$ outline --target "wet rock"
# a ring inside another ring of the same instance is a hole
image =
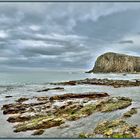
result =
[[[79,138],[83,139],[88,138],[95,138],[95,134],[93,133],[86,133],[82,132],[79,134]],[[96,133],[96,138],[103,138],[102,135],[97,136],[97,135]]]
[[[7,95],[9,96],[5,96],[5,98],[10,98],[14,96]]]
[[[19,98],[19,99],[15,101],[21,103],[25,101],[29,100],[29,98],[21,98],[23,97]]]
[[[94,133],[96,134],[100,134],[104,136],[102,137],[117,138],[132,138],[136,137],[136,135],[140,133],[140,131],[137,131],[138,127],[137,129],[137,126],[134,126],[127,123],[123,120],[122,119],[119,119],[111,121],[106,121],[101,123],[95,128]]]
[[[127,118],[133,116],[131,115],[137,114],[137,108],[131,108],[131,110],[127,111],[129,112],[124,113],[123,117]]]
[[[62,87],[56,87],[54,88],[49,88],[36,91],[39,92],[45,92],[51,90],[64,90],[64,88]]]
[[[92,133],[80,133],[79,136],[81,138],[94,138],[98,136],[99,139],[99,137],[102,138],[139,138],[140,134],[140,128],[137,127],[139,126],[135,126],[127,123],[123,120],[121,119],[115,119],[117,120],[108,121],[104,121],[98,124],[97,126]]]
[[[39,114],[41,115],[37,114],[31,115],[26,115],[16,114],[18,115],[11,116],[6,120],[11,123],[19,122],[23,122],[28,121],[32,119],[39,118],[37,117],[41,117],[44,115]]]
[[[138,138],[140,138],[140,128],[137,127],[136,130],[138,133],[136,133],[135,137]]]
[[[44,131],[43,129],[41,129],[34,131],[35,132],[31,135],[41,135],[45,132]]]
[[[77,82],[75,81],[67,81],[69,82],[64,82],[56,83],[52,83],[50,84],[57,85],[69,85],[73,86],[77,84]]]
[[[17,115],[13,116],[10,116],[7,120],[8,122],[13,123],[22,121],[22,119],[21,115]],[[27,121],[25,120],[23,119],[23,121]]]
[[[108,100],[100,102],[97,106],[98,110],[102,112],[109,112],[120,109],[123,109],[131,105],[132,104],[132,100],[130,98],[122,97],[116,97],[114,98],[109,98]]]
[[[3,114],[13,114],[22,113],[26,111],[26,109],[30,106],[27,104],[15,103],[17,104],[7,104],[2,106],[4,107],[0,108],[3,110]]]
[[[42,97],[37,97],[37,101],[47,101],[49,98],[46,96]]]
[[[58,95],[48,98],[47,96],[41,97],[36,97],[37,101],[29,103],[17,102],[16,103],[3,105],[2,109],[4,114],[16,114],[9,117],[7,121],[12,123],[16,123],[14,132],[28,131],[31,130],[38,130],[33,133],[33,135],[38,135],[44,132],[40,130],[42,130],[57,126],[60,126],[61,129],[67,127],[67,126],[64,121],[75,121],[81,118],[86,117],[96,112],[103,112],[116,111],[114,110],[125,108],[131,105],[132,100],[128,98],[124,97],[111,97],[106,93],[90,92],[92,93],[71,94]],[[133,129],[134,132],[134,130],[135,129],[131,127],[131,131]],[[107,134],[112,132],[110,130]]]
[[[63,106],[56,110],[56,112],[54,114],[59,117],[60,116],[66,119],[66,120],[73,121],[77,120],[83,117],[86,117],[90,115],[94,112],[96,112],[96,106],[95,104],[91,104],[83,106],[77,103],[74,103],[74,104],[67,106],[68,105]]]
[[[23,113],[30,110],[30,112],[36,110],[32,107],[39,106],[49,103],[47,102],[49,101],[44,101],[40,102],[32,103],[28,104],[24,104],[20,102],[18,102],[16,103],[3,105],[3,107],[1,109],[3,110],[3,114],[12,114]]]
[[[40,101],[42,102],[31,103],[28,105],[32,106],[36,106],[43,105],[49,102],[47,101]]]
[[[51,117],[45,116],[47,117],[41,117],[34,119],[30,121],[27,121],[27,122],[16,125],[15,128],[14,132],[18,132],[32,130],[45,129],[53,127],[58,126],[64,123],[64,120],[61,118],[57,118]]]
[[[106,97],[110,96],[106,93],[91,92],[87,93],[79,94],[75,94],[71,93],[60,95],[58,95],[50,97],[50,100],[63,100],[75,98],[88,98],[92,99]]]
[[[83,80],[79,80],[71,81],[74,82],[76,86],[77,85],[85,84],[92,85],[99,85],[112,86],[116,88],[123,87],[127,87],[140,86],[140,81],[136,80],[138,81],[134,80],[136,81],[122,80],[113,80],[109,79],[111,80],[107,79],[97,79],[95,78],[89,79],[88,78]],[[72,84],[68,84],[72,82],[70,81],[68,82],[53,83],[51,84],[58,85],[70,85]]]
[[[56,101],[58,102],[54,102],[52,106],[54,109],[63,108],[65,106],[67,106],[65,102],[60,102]]]
[[[96,112],[96,105],[94,105],[90,104],[90,105],[85,106],[82,108],[76,111],[73,111],[67,118],[67,120],[72,121],[74,121],[83,117],[86,117],[90,115],[95,112]]]
[[[90,135],[85,133],[81,133],[78,135],[80,136],[78,137],[83,139],[84,138],[88,138],[89,136]]]
[[[56,110],[55,115],[59,116],[58,115],[60,116],[64,114],[69,114],[73,113],[78,110],[82,108],[84,106],[82,106],[78,104],[73,104],[68,106],[66,105],[62,106],[58,109]]]

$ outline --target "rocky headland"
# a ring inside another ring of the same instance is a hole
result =
[[[118,73],[133,73],[140,72],[140,57],[126,55],[124,54],[115,53],[111,52],[109,52],[104,54],[103,54],[98,57],[96,61],[93,69],[88,72],[91,73],[91,72],[98,73],[112,73],[110,72],[115,73],[113,72]]]

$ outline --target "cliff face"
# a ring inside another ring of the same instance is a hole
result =
[[[140,57],[131,56],[122,54],[115,53],[109,52],[110,53],[106,53],[98,57],[95,63],[95,64],[94,68],[89,72],[101,73],[99,72],[103,73],[116,72],[116,73],[127,72],[140,72]]]

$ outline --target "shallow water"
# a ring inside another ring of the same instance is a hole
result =
[[[97,124],[103,120],[109,120],[117,118],[123,116],[121,115],[132,107],[140,107],[140,87],[131,87],[119,88],[115,88],[108,86],[86,85],[68,86],[64,86],[65,90],[63,91],[56,91],[40,92],[36,92],[36,91],[44,88],[53,87],[57,87],[55,86],[46,84],[44,83],[50,82],[54,82],[48,78],[45,80],[47,76],[46,77],[44,76],[43,80],[37,83],[33,81],[34,77],[32,80],[31,79],[31,77],[28,77],[31,81],[29,83],[27,78],[25,81],[19,77],[20,80],[17,86],[16,82],[12,85],[9,80],[6,84],[1,84],[0,89],[0,106],[4,105],[2,104],[10,103],[17,99],[21,97],[46,96],[44,95],[50,96],[67,93],[73,93],[94,92],[106,92],[112,96],[121,96],[128,97],[132,98],[133,102],[132,105],[125,109],[120,110],[109,113],[97,113],[93,114],[88,117],[77,120],[78,121],[67,122],[70,126],[66,128],[61,129],[58,127],[47,129],[43,135],[38,137],[76,137],[82,132],[87,132],[91,131],[95,128]],[[26,132],[14,133],[13,130],[13,124],[8,123],[6,120],[8,117],[7,115],[3,115],[1,110],[0,113],[0,137],[34,137],[30,135],[33,132]],[[72,76],[67,75],[65,78],[64,74],[58,81],[65,81],[77,79],[92,78],[100,78],[121,79],[139,79],[140,75],[134,75],[136,74],[123,76],[122,74],[107,74],[109,75],[101,74],[96,75],[92,74],[88,74],[87,78],[86,75],[75,76],[73,75],[78,75],[72,73],[73,76]],[[127,121],[133,124],[136,124],[140,126],[140,109],[139,110],[138,108],[138,113],[130,118],[129,120]],[[4,97],[8,95],[14,96],[11,98],[6,98]],[[57,80],[55,80],[56,76],[54,75],[55,78],[53,79],[56,83]],[[16,80],[14,81],[19,81],[15,78]],[[13,80],[11,77],[11,81]]]
[[[0,73],[0,86],[11,85],[16,85],[33,84],[42,84],[52,82],[68,81],[71,80],[78,80],[86,78],[98,78],[105,79],[103,78],[114,79],[120,79],[124,80],[135,79],[140,79],[140,74],[128,74],[125,76],[122,75],[124,74],[115,74],[111,73],[107,74],[96,74],[90,73],[92,74],[86,73],[83,71],[47,71],[45,72],[16,72],[4,73]]]

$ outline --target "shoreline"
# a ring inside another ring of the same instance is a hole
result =
[[[66,95],[65,94],[67,88],[71,91],[71,88],[75,88],[74,89],[78,88],[83,87],[85,86],[85,89],[87,89],[86,86],[87,86],[91,88],[93,87],[93,90],[95,93],[96,89],[94,89],[94,87],[98,87],[98,83],[97,85],[85,84],[77,84],[75,85],[61,85],[61,87],[58,87],[58,85],[54,85],[54,89],[53,87],[49,87],[49,85],[44,85],[44,89],[42,84],[42,88],[36,88],[35,93],[36,91],[36,98],[33,98],[39,100],[39,102],[46,101],[48,100],[48,96],[41,96],[44,94],[49,93],[47,94],[52,93],[54,92],[58,94],[58,96],[52,95],[53,99],[54,97],[56,98],[57,96],[57,101],[60,94],[63,97],[62,95]],[[56,130],[57,133],[59,127],[60,127],[59,131],[62,131],[71,127],[63,124],[66,124],[64,123],[66,118],[65,119],[59,118],[60,119],[58,123],[58,120],[52,119],[51,122],[55,122],[54,125],[57,123],[60,124],[62,123],[62,125],[50,128],[47,128],[43,130],[42,129],[37,131],[37,130],[33,133],[31,133],[35,135],[46,136],[44,135],[47,131],[49,132],[51,130]],[[130,88],[126,86],[124,89],[124,86],[118,87],[117,88],[111,87],[109,86],[111,85],[104,85],[103,91],[105,91],[105,88],[109,89],[111,88],[111,91],[116,89],[116,95],[117,95],[117,89],[119,89],[123,91],[126,91],[127,88]],[[24,96],[20,96],[19,101],[17,98],[16,101],[15,101],[10,102],[16,104],[14,103],[21,105],[27,102],[28,104],[28,98],[24,98]],[[33,100],[32,104],[29,103],[31,107],[33,105],[40,107],[43,105],[44,106],[48,105],[47,104],[46,102],[42,103],[36,104],[37,103]],[[82,119],[86,118],[85,119],[92,115],[92,112],[91,115],[85,116],[84,118],[79,116],[79,115],[74,117],[78,118],[80,119],[73,120],[73,123],[79,122],[77,121]],[[73,92],[69,92],[67,95],[69,97],[66,100],[62,99],[61,100],[66,103],[69,98],[70,98]],[[128,111],[126,109],[129,107],[124,107],[124,109],[120,109],[115,111],[116,113],[120,111],[119,110],[124,112],[125,113]],[[116,99],[119,96],[116,96],[113,94],[111,94],[111,96],[109,92],[106,92],[110,95],[110,98],[113,98],[114,95]],[[24,113],[23,108],[22,109],[20,113],[21,117]],[[27,119],[30,119],[26,116],[27,117],[26,119],[24,115],[25,122],[28,121],[26,122],[30,121]],[[78,135],[75,137],[78,137],[81,136],[82,130],[81,133],[79,131],[79,136]],[[50,121],[45,118],[41,118],[43,119],[42,122],[45,119],[46,121]],[[76,99],[76,96],[72,98],[75,99],[71,101],[77,100]],[[31,116],[31,119],[35,119],[36,114],[33,118]],[[22,118],[18,118],[19,116],[17,115],[17,119],[21,120],[20,119]],[[12,99],[12,97],[8,97],[7,99]],[[130,109],[134,106],[130,105]],[[10,121],[14,119],[12,118],[8,119],[10,120]],[[27,110],[26,114],[30,113]],[[133,89],[135,87],[129,86]],[[82,93],[80,93],[80,95],[84,94],[84,92]],[[84,96],[83,101],[86,99],[87,100]],[[80,102],[74,107],[79,107],[77,106]],[[136,88],[139,88],[139,86],[136,86]],[[121,97],[125,97],[123,94]],[[39,117],[43,117],[41,116],[36,116]],[[87,136],[87,133],[84,135]],[[101,85],[99,84],[99,86],[103,86]],[[65,107],[69,107],[69,105]],[[80,108],[77,110],[81,110]],[[25,132],[23,133],[27,133],[29,132]],[[81,83],[81,80],[77,80],[80,81]],[[77,95],[79,94],[77,93],[76,93]],[[79,102],[81,100],[80,98]],[[102,114],[103,116],[105,115],[103,114]],[[44,134],[41,133],[45,132],[44,133]],[[32,134],[28,135],[31,136],[31,135]],[[58,107],[58,102],[57,105]],[[21,107],[25,107],[23,106],[22,106]],[[27,105],[26,107],[28,108]],[[127,111],[123,111],[124,110],[125,110]],[[111,112],[113,113],[112,110]],[[39,111],[38,113],[40,114]],[[103,118],[102,121],[104,120]],[[18,133],[17,134],[18,136]],[[61,139],[61,136],[60,137]]]

